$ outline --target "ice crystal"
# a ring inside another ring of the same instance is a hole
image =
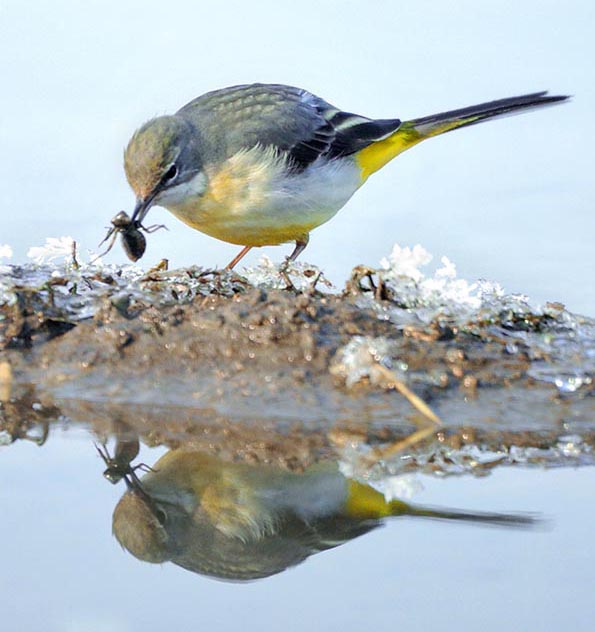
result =
[[[58,238],[50,237],[46,238],[45,246],[36,246],[29,248],[27,255],[29,258],[33,259],[36,264],[41,265],[46,263],[50,263],[58,261],[71,260],[73,255],[75,242],[73,238],[68,236]]]
[[[245,268],[243,272],[247,280],[254,286],[275,289],[284,289],[288,287],[288,279],[297,291],[307,291],[315,287],[322,287],[331,288],[332,284],[325,278],[322,272],[317,266],[301,261],[291,262],[284,271],[283,268],[284,264],[279,265],[274,263],[270,258],[264,255],[260,259],[255,267]]]
[[[4,259],[11,258],[13,254],[12,248],[8,245],[1,245],[0,243],[0,259]]]

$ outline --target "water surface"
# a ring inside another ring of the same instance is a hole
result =
[[[122,549],[111,534],[112,513],[125,489],[123,482],[112,486],[102,475],[105,465],[97,455],[90,433],[84,430],[54,431],[43,447],[22,440],[3,448],[0,462],[3,558],[0,580],[3,595],[3,622],[8,628],[26,630],[150,630],[165,627],[235,630],[241,624],[246,630],[302,629],[361,630],[363,626],[385,631],[401,626],[417,631],[430,628],[502,630],[503,621],[514,629],[556,630],[566,626],[576,630],[591,630],[593,607],[592,591],[595,559],[591,525],[595,517],[592,500],[595,471],[592,467],[544,469],[500,468],[487,477],[418,478],[424,488],[411,502],[494,512],[528,512],[548,521],[533,529],[507,529],[406,517],[389,518],[384,526],[327,551],[313,555],[301,564],[277,575],[249,583],[223,583],[168,563],[161,565],[143,563]],[[138,459],[152,465],[165,450],[143,448]]]

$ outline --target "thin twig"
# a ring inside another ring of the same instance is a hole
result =
[[[379,363],[375,367],[376,372],[382,376],[386,382],[386,388],[396,390],[408,400],[410,404],[422,414],[424,418],[430,422],[428,426],[420,429],[414,432],[407,437],[383,447],[375,447],[363,460],[368,467],[375,465],[378,461],[387,459],[399,453],[432,435],[443,423],[439,416],[430,408],[428,404],[407,387],[404,382],[398,379],[394,372]]]
[[[423,400],[407,387],[405,383],[397,378],[396,374],[386,367],[380,364],[375,364],[375,371],[381,375],[386,381],[386,388],[396,390],[406,398],[411,404],[415,408],[428,419],[438,425],[442,425],[442,421]]]

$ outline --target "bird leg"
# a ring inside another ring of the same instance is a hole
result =
[[[297,259],[297,258],[303,251],[309,243],[309,235],[305,235],[303,238],[296,240],[294,250],[285,260],[280,269],[280,273],[284,276],[286,276],[286,271],[289,264]],[[232,270],[252,248],[251,246],[245,246],[232,260],[232,261],[225,266],[225,270]]]
[[[306,235],[301,239],[296,240],[294,250],[285,260],[279,269],[279,273],[287,283],[287,289],[295,289],[295,288],[288,275],[287,271],[290,263],[296,260],[298,256],[302,253],[309,243],[309,235]]]
[[[295,261],[300,254],[304,251],[307,246],[309,242],[309,235],[305,235],[302,239],[298,239],[295,243],[295,247],[292,253],[287,258],[285,263],[285,267],[287,267],[289,263]]]
[[[252,247],[250,246],[245,246],[232,261],[225,266],[225,270],[232,270],[237,263],[250,251]]]

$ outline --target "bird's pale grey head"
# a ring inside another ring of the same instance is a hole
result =
[[[190,188],[194,194],[199,194],[204,177],[202,173],[202,164],[195,131],[191,123],[176,115],[158,117],[149,121],[136,131],[129,142],[124,154],[124,166],[127,179],[137,198],[136,205],[132,220],[141,222],[152,204],[160,204],[167,207],[169,200],[174,201],[189,194]]]

